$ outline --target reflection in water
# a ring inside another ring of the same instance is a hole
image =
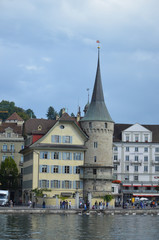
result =
[[[44,239],[51,240],[57,239],[58,240],[88,240],[86,239],[96,240],[100,239],[107,240],[135,240],[133,239],[140,240],[142,239],[147,240],[154,239],[159,233],[158,227],[159,223],[159,216],[129,216],[116,215],[112,216],[102,215],[101,216],[93,215],[88,216],[84,215],[83,216],[75,215],[63,215],[41,214],[23,214],[25,215],[17,214],[12,215],[10,214],[0,214],[0,230],[1,234],[0,238],[1,240],[6,239],[10,240],[12,239],[29,240],[33,239],[38,240]]]

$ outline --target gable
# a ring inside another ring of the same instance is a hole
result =
[[[128,128],[123,131],[124,132],[145,132],[149,133],[150,131],[148,129],[137,123]]]
[[[43,137],[36,142],[37,144],[41,143],[42,144],[67,144],[80,145],[84,145],[85,140],[86,142],[86,137],[84,134],[74,122],[64,121],[65,122],[58,121]],[[60,140],[57,141],[57,138],[58,139]],[[56,141],[55,139],[56,138]]]

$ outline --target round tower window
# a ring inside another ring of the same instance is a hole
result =
[[[64,125],[60,125],[60,128],[63,129],[65,128]]]

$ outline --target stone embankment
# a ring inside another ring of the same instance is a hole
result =
[[[6,207],[1,207],[0,210],[0,214],[64,214],[68,215],[69,214],[88,215],[102,215],[100,214],[109,215],[159,215],[159,208],[141,209],[125,209],[119,208],[121,209],[115,208],[117,209],[96,210],[89,210],[85,211],[82,209],[75,209],[63,210],[59,209],[43,208],[36,208],[18,207],[12,207],[14,208]]]

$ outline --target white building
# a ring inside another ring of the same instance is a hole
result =
[[[115,124],[114,128],[114,138],[113,155],[114,171],[113,169],[115,179],[121,180],[122,184],[122,192],[125,200],[126,199],[137,196],[142,196],[150,198],[159,196],[159,194],[154,187],[158,185],[159,167],[159,125],[144,125],[136,124],[132,125],[128,124]]]

